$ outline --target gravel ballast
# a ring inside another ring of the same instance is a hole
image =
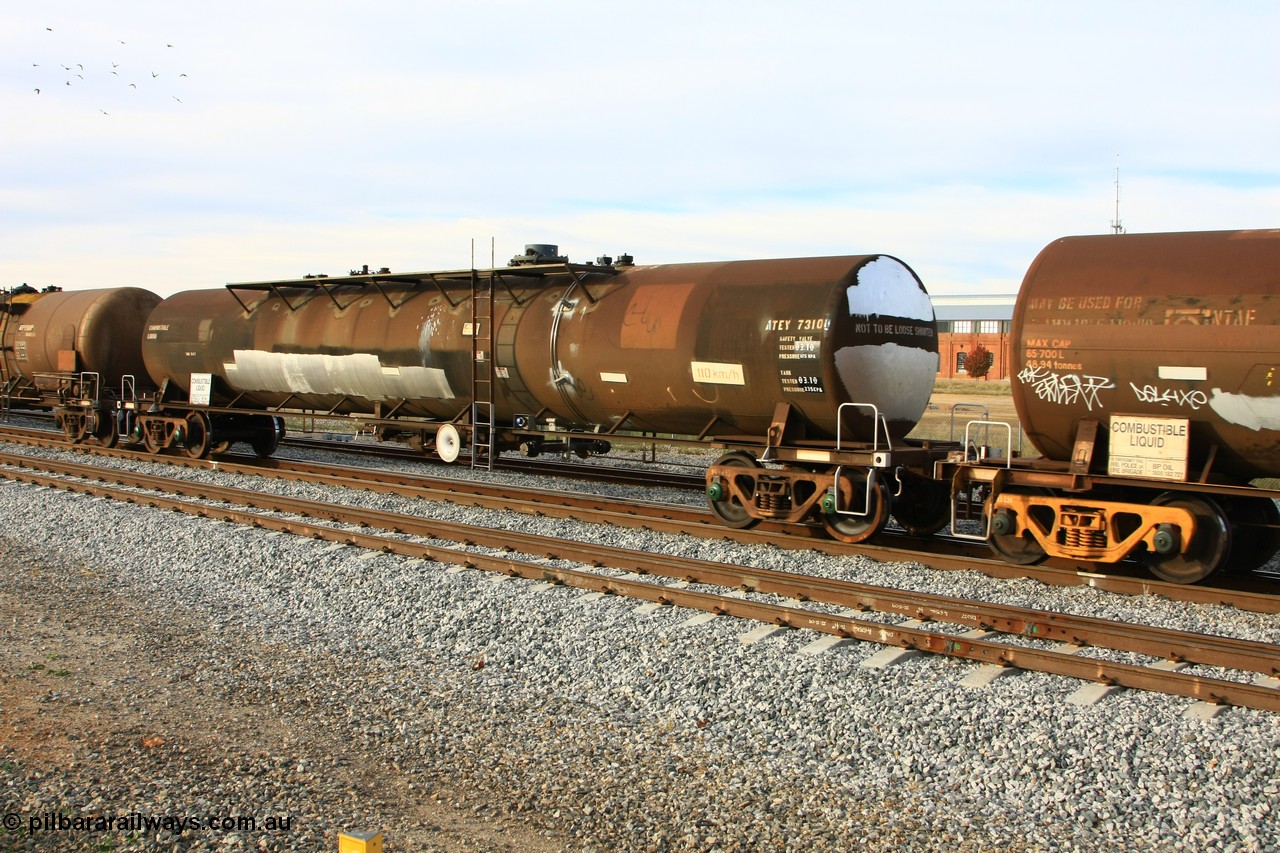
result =
[[[1021,672],[977,690],[957,684],[975,665],[926,655],[880,671],[858,666],[880,648],[855,642],[814,657],[798,651],[817,636],[793,630],[747,646],[738,639],[757,626],[724,616],[698,626],[678,607],[640,613],[634,600],[586,598],[582,593],[25,485],[0,481],[5,571],[0,576],[0,790],[20,825],[0,835],[0,850],[333,850],[339,830],[382,830],[387,850],[517,849],[668,850],[1280,850],[1276,814],[1280,722],[1274,714],[1233,708],[1207,721],[1184,717],[1191,700],[1125,690],[1089,707],[1066,702],[1079,681]],[[350,499],[390,509],[584,537],[615,544],[843,577],[1278,642],[1277,617],[951,572],[673,537],[365,494]],[[31,829],[32,817],[134,815],[254,816],[255,828],[105,832]],[[257,488],[319,498],[314,487],[255,481]]]

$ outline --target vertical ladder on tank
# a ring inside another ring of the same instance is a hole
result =
[[[16,370],[10,371],[8,352],[13,351],[12,347],[7,348],[0,346],[0,418],[7,422],[11,411],[13,389],[17,385],[19,377]],[[8,331],[12,316],[12,302],[3,305],[3,317],[0,321],[0,343],[8,338]]]
[[[492,470],[494,443],[493,367],[494,339],[493,314],[494,276],[491,261],[489,273],[483,276],[476,271],[473,264],[471,283],[472,376],[471,447],[471,467]]]

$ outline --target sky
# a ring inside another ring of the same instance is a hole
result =
[[[1119,183],[1119,218],[1129,232],[1280,227],[1280,4],[1259,1],[881,2],[666,2],[434,2],[252,2],[14,0],[0,8],[0,286],[144,287],[160,294],[380,266],[403,272],[502,265],[528,243],[553,243],[574,262],[628,253],[640,264],[886,253],[910,265],[933,294],[1013,293],[1039,249],[1061,236],[1111,232]]]

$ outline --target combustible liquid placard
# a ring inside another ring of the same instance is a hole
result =
[[[1181,481],[1186,479],[1189,436],[1189,421],[1184,418],[1166,418],[1116,414],[1110,417],[1110,450],[1108,473],[1112,476],[1127,476]]]

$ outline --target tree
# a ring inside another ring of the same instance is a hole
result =
[[[994,361],[993,354],[984,347],[982,343],[977,343],[970,352],[966,362],[966,372],[973,378],[986,378]]]

